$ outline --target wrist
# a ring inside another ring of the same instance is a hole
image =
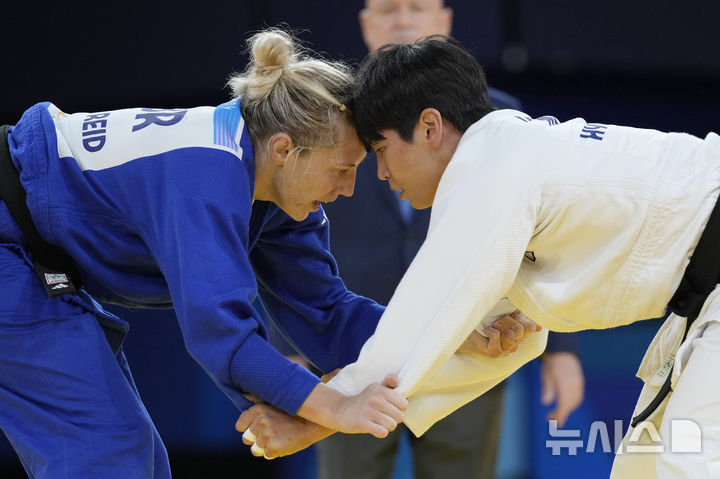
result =
[[[322,383],[318,383],[297,411],[297,416],[307,420],[329,431],[327,435],[338,429],[335,425],[337,421],[335,420],[336,414],[344,397],[341,393],[329,387]]]
[[[337,431],[312,422],[307,422],[308,425],[309,433],[313,442],[319,441],[337,432]]]

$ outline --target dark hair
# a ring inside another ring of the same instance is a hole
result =
[[[404,141],[411,141],[414,127],[423,108],[436,108],[445,119],[462,132],[488,113],[496,109],[488,96],[487,85],[483,69],[473,56],[456,41],[446,36],[434,35],[419,40],[412,45],[400,44],[385,45],[365,58],[357,73],[352,106],[359,137],[367,147],[383,138],[379,131],[385,129],[395,130]]]

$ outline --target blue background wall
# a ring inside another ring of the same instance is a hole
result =
[[[283,22],[300,31],[298,36],[329,56],[356,63],[365,53],[356,19],[362,1],[280,0],[195,3],[188,0],[131,2],[108,5],[95,2],[14,2],[0,14],[0,34],[5,45],[1,80],[0,123],[14,123],[26,107],[40,100],[51,100],[66,111],[92,111],[136,106],[183,107],[224,102],[229,96],[223,85],[229,74],[244,67],[243,43],[249,31]],[[520,97],[530,115],[552,114],[563,120],[582,115],[586,120],[688,132],[703,136],[710,130],[720,131],[720,34],[715,21],[720,17],[720,4],[714,1],[616,0],[589,3],[566,0],[458,0],[446,2],[455,10],[454,34],[485,64],[491,85]],[[267,464],[250,456],[232,427],[238,413],[186,353],[172,312],[121,312],[133,326],[125,348],[142,395],[168,447],[177,477],[228,477],[253,470],[262,477],[312,477],[312,452]],[[607,477],[613,454],[584,452],[592,421],[604,421],[613,439],[613,420],[623,420],[626,427],[640,384],[633,374],[659,322],[655,320],[609,331],[579,333],[587,383],[587,400],[572,417],[565,428],[580,429],[584,445],[575,456],[553,456],[544,443],[550,438],[544,418],[548,408],[539,407],[538,364],[530,364],[510,379],[499,476],[509,478]],[[25,477],[8,444],[0,436],[0,478]],[[401,467],[396,477],[409,477],[408,467]]]

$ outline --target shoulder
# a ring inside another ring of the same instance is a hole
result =
[[[522,127],[530,122],[532,118],[522,111],[510,109],[494,110],[489,113],[469,127],[462,136],[458,148],[470,142],[478,141],[489,135],[495,135],[500,128],[504,130],[514,127]]]

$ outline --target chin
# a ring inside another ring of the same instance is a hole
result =
[[[409,201],[412,207],[417,210],[421,210],[426,209],[432,206],[432,201],[423,201],[415,199],[409,199]]]
[[[294,220],[299,222],[304,220],[309,216],[310,212],[311,211],[304,211],[300,212],[288,213],[289,216]]]
[[[292,210],[282,207],[278,205],[281,210],[291,218],[295,221],[301,221],[305,220],[308,216],[310,212],[306,210],[300,210],[298,209]]]

